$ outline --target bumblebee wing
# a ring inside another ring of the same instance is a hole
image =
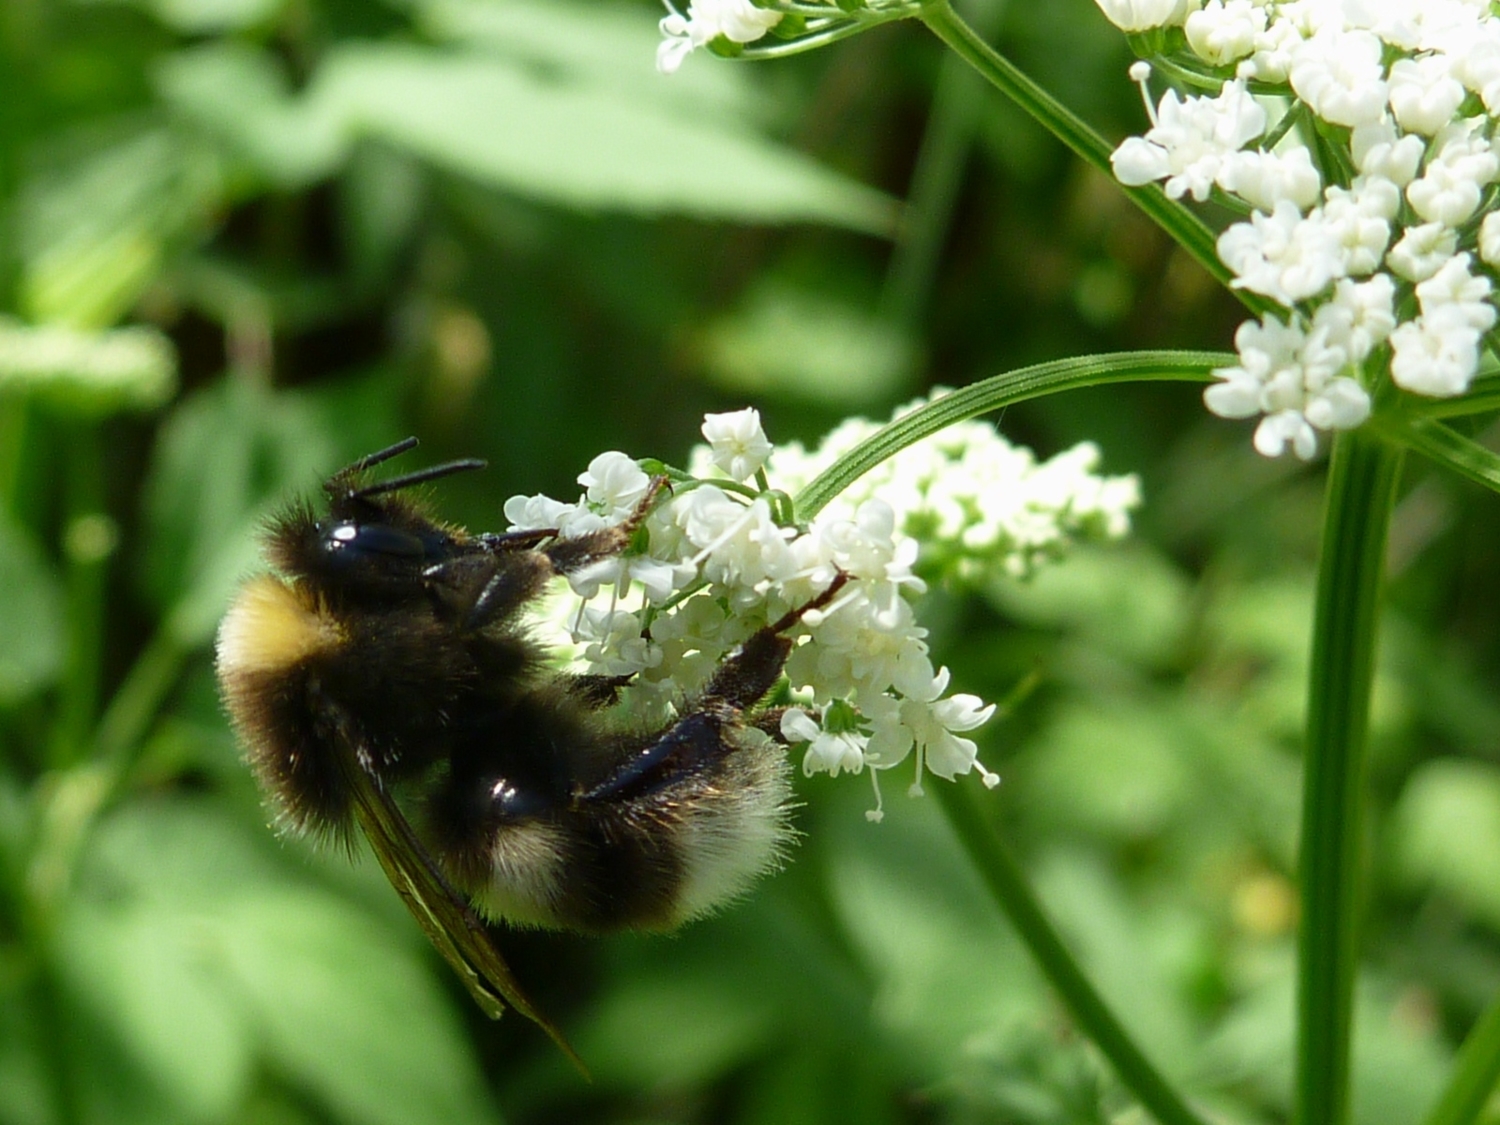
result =
[[[541,1027],[586,1077],[588,1071],[561,1031],[530,1002],[495,944],[491,932],[437,866],[397,803],[368,765],[368,757],[350,739],[343,738],[345,772],[353,794],[357,819],[386,875],[419,926],[460,979],[481,1009],[491,1018],[499,1018],[507,1004]]]

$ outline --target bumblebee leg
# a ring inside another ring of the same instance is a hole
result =
[[[634,674],[614,676],[580,674],[566,678],[566,684],[569,694],[582,703],[591,708],[601,708],[610,706],[618,700],[620,690],[627,686],[634,678]]]
[[[780,675],[793,643],[782,634],[799,623],[805,614],[828,605],[850,578],[845,572],[839,572],[828,588],[816,597],[753,634],[735,655],[724,661],[709,683],[703,697],[704,701],[719,701],[741,712],[752,706],[770,690]]]
[[[737,653],[722,664],[695,708],[604,782],[581,794],[579,799],[587,801],[628,797],[663,784],[701,767],[711,757],[732,752],[733,744],[724,740],[724,727],[742,722],[742,713],[764,697],[779,677],[793,643],[781,633],[795,625],[808,612],[828,604],[849,579],[842,571],[822,594],[753,634]],[[750,723],[776,738],[781,709],[774,711],[777,728],[769,730],[757,721]]]
[[[625,521],[612,527],[581,536],[561,540],[541,550],[550,561],[556,573],[567,575],[602,560],[619,554],[628,547],[668,483],[666,476],[659,476],[652,479],[647,491],[632,513]]]
[[[705,762],[730,752],[732,748],[723,738],[723,728],[735,717],[718,709],[697,710],[685,716],[621,768],[597,785],[575,795],[575,804],[622,802],[669,785],[678,779],[701,770]]]

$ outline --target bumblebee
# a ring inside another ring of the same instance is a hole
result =
[[[752,635],[666,730],[620,730],[607,716],[623,680],[562,674],[524,627],[523,613],[556,575],[571,575],[627,549],[665,484],[658,479],[630,517],[617,526],[566,540],[549,530],[477,535],[431,518],[410,489],[484,464],[462,459],[378,481],[368,471],[417,445],[413,437],[338,470],[325,484],[326,505],[295,504],[269,523],[263,545],[273,572],[250,579],[236,596],[217,636],[217,671],[227,711],[282,831],[346,839],[358,825],[407,907],[483,1009],[496,1018],[507,1003],[539,1024],[577,1061],[559,1031],[528,1000],[497,949],[486,920],[588,932],[667,929],[719,907],[780,861],[791,838],[789,768],[775,736],[780,711],[752,711],[779,678],[793,642],[785,635],[810,608],[827,603],[836,587]]]

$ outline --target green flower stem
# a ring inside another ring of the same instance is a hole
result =
[[[893,421],[849,451],[805,487],[795,499],[797,519],[807,521],[860,476],[904,448],[951,425],[1035,397],[1070,389],[1140,381],[1209,382],[1212,370],[1238,361],[1235,356],[1222,353],[1179,351],[1118,353],[1070,358],[1005,372],[953,392]]]
[[[918,16],[936,36],[974,67],[990,83],[1056,136],[1077,156],[1113,180],[1109,145],[1085,122],[988,45],[953,9],[950,0],[924,0]],[[1135,187],[1121,186],[1121,190],[1220,283],[1229,286],[1233,276],[1217,257],[1215,233],[1178,201],[1170,200],[1158,184]],[[1233,291],[1246,306],[1256,313],[1265,313],[1276,307],[1269,299],[1238,289]]]
[[[1343,1125],[1347,1121],[1350,1032],[1361,910],[1360,877],[1364,766],[1385,546],[1402,458],[1400,449],[1364,430],[1339,434],[1334,442],[1328,481],[1311,655],[1300,860],[1302,917],[1299,936],[1295,1120],[1305,1125]]]
[[[1405,415],[1384,416],[1377,414],[1368,425],[1383,438],[1419,453],[1430,460],[1492,491],[1500,491],[1500,455],[1455,431],[1450,427],[1426,417]]]
[[[984,94],[978,75],[956,54],[945,52],[939,72],[906,203],[881,298],[882,318],[907,329],[918,323],[930,293],[970,153]],[[970,7],[981,32],[997,23],[1005,0],[985,0]]]
[[[66,767],[83,756],[89,731],[97,712],[102,656],[105,583],[108,553],[79,549],[79,530],[89,521],[102,521],[104,488],[99,433],[96,423],[83,422],[69,428],[66,457],[66,514],[62,532],[67,598],[67,652],[59,696],[59,709],[52,746],[52,766]]]
[[[1459,1054],[1454,1072],[1443,1094],[1423,1125],[1470,1125],[1479,1118],[1500,1075],[1500,1000],[1496,1000],[1471,1030]]]
[[[998,903],[1078,1023],[1114,1067],[1121,1081],[1161,1125],[1204,1125],[1204,1119],[1195,1114],[1177,1092],[1145,1056],[1082,971],[1042,909],[1018,863],[965,784],[939,784],[931,787],[944,809],[950,823]]]

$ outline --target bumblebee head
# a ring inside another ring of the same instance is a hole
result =
[[[485,462],[473,458],[449,462],[377,482],[367,480],[368,469],[416,446],[418,440],[410,438],[339,469],[323,486],[328,499],[325,513],[302,503],[272,522],[267,533],[267,550],[271,563],[287,576],[306,584],[316,594],[335,601],[397,600],[422,596],[425,569],[448,559],[470,541],[465,532],[434,522],[415,501],[399,493],[413,486],[453,474],[485,467]]]

